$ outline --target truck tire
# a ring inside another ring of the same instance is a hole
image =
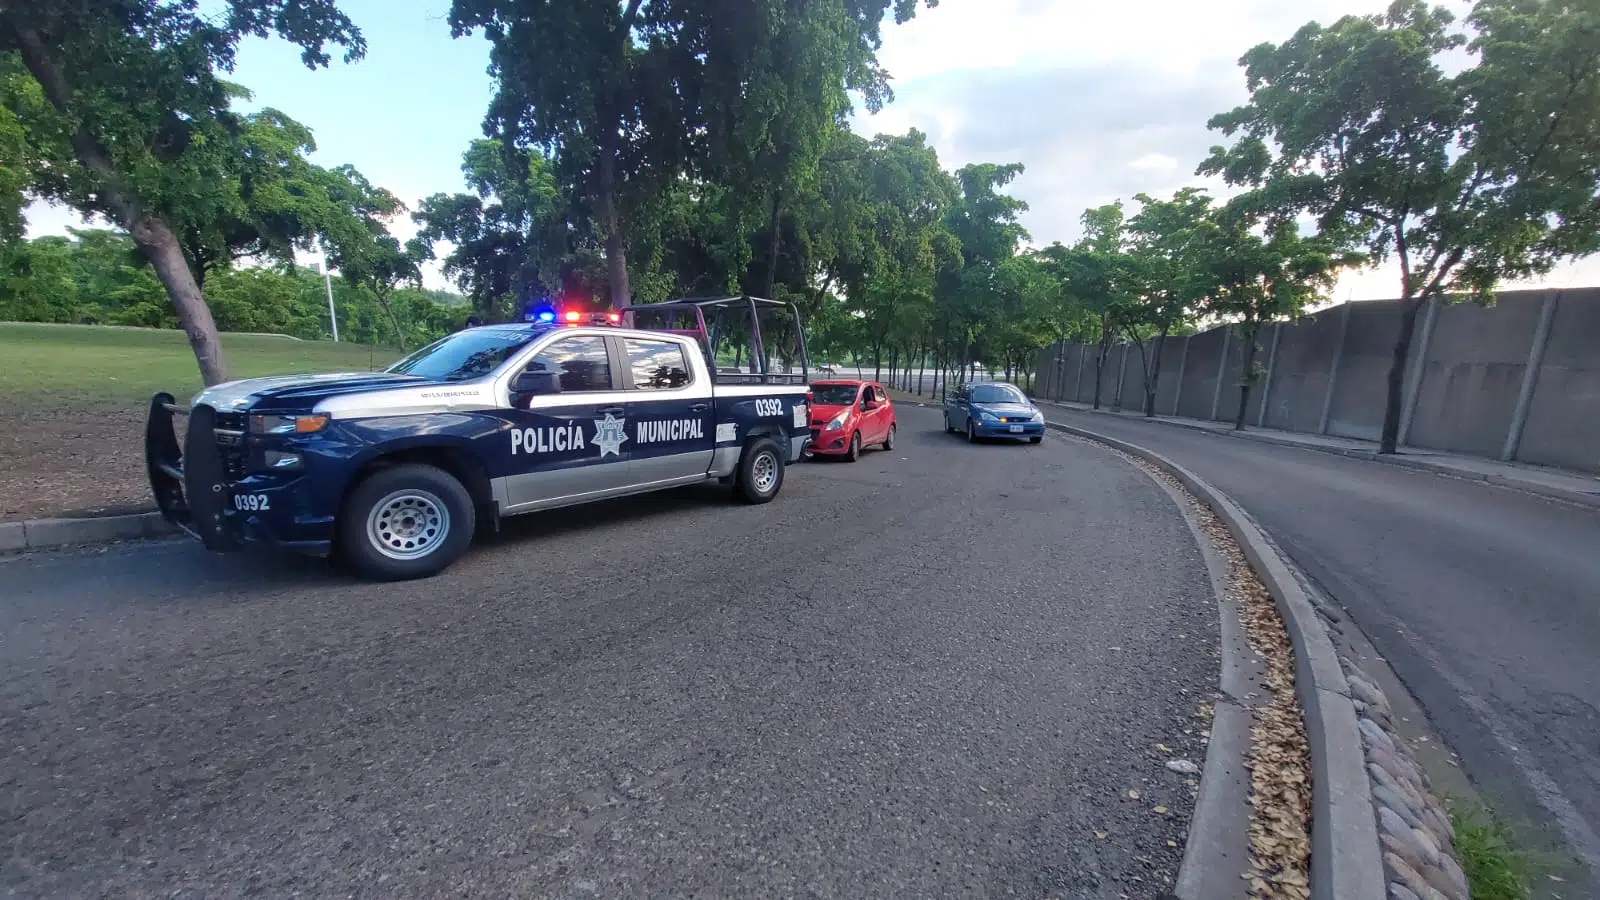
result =
[[[464,554],[470,545],[475,527],[475,508],[469,492],[453,475],[437,467],[421,464],[405,464],[379,470],[362,480],[349,494],[338,524],[340,543],[346,561],[364,578],[392,581],[426,577],[439,573]]]
[[[763,504],[769,502],[777,496],[783,483],[785,467],[781,449],[777,443],[770,438],[762,437],[753,440],[746,446],[739,462],[735,482],[735,492],[744,502],[752,504]]]

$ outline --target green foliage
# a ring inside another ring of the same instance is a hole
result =
[[[561,291],[563,284],[562,266],[577,249],[567,223],[571,208],[567,194],[557,185],[550,163],[541,155],[509,150],[500,140],[478,139],[464,153],[461,169],[471,194],[435,194],[423,200],[412,218],[420,225],[412,255],[423,261],[435,259],[432,247],[440,241],[451,244],[451,252],[441,260],[443,272],[466,294],[480,313],[495,318],[511,314],[515,301]]]
[[[178,323],[161,285],[127,236],[107,229],[73,230],[71,238],[47,236],[0,248],[0,321],[112,325],[172,329]],[[277,266],[224,268],[207,281],[206,296],[221,331],[282,334],[313,340],[329,339],[326,288],[320,272]],[[458,297],[404,288],[388,296],[407,346],[429,341],[459,327],[468,312]],[[340,279],[332,283],[342,339],[365,344],[394,344],[394,325],[369,286]]]
[[[1407,302],[1391,365],[1382,451],[1395,452],[1404,373],[1418,307],[1426,300],[1459,295],[1488,298],[1502,280],[1546,273],[1562,258],[1596,250],[1600,216],[1600,12],[1593,4],[1558,0],[1477,0],[1469,18],[1471,35],[1458,31],[1449,11],[1421,0],[1396,0],[1383,15],[1343,17],[1331,25],[1307,24],[1285,43],[1258,45],[1242,59],[1251,96],[1248,104],[1213,118],[1210,126],[1236,139],[1230,147],[1216,147],[1199,171],[1257,188],[1262,208],[1283,217],[1307,211],[1326,233],[1353,234],[1365,244],[1372,262],[1394,259],[1400,268],[1400,297]],[[1466,47],[1478,61],[1453,77],[1440,64],[1444,54]]]
[[[675,3],[596,3],[580,0],[454,0],[449,18],[457,37],[480,29],[491,43],[491,71],[499,84],[485,127],[514,148],[536,148],[552,160],[606,254],[608,291],[615,306],[630,300],[626,239],[632,219],[642,214],[679,179],[694,175],[736,191],[723,197],[733,202],[745,188],[779,188],[815,157],[823,130],[834,121],[846,87],[862,88],[872,105],[886,95],[886,75],[877,69],[875,55],[884,11],[892,5],[898,22],[911,18],[917,0],[852,0],[812,4],[710,0]],[[737,202],[732,217],[743,220],[750,210]]]
[[[203,16],[193,1],[113,0],[94,3],[42,0],[0,5],[0,73],[27,72],[28,77],[0,77],[0,102],[19,123],[30,152],[22,157],[28,193],[65,204],[87,215],[104,215],[127,230],[160,277],[208,384],[224,380],[226,371],[215,323],[199,287],[210,257],[244,239],[234,226],[252,217],[239,192],[238,138],[244,127],[228,106],[242,92],[217,76],[233,68],[238,43],[246,36],[277,36],[301,48],[303,63],[312,68],[328,64],[328,45],[343,46],[350,61],[365,52],[361,34],[330,0],[227,0],[221,9]]]
[[[231,70],[242,37],[276,35],[300,46],[308,67],[327,65],[329,45],[345,46],[347,62],[365,53],[360,32],[328,0],[230,0],[221,16],[202,16],[192,4],[133,0],[91,4],[48,1],[6,5],[0,12],[0,47],[13,71],[22,66],[32,78],[7,79],[5,105],[18,115],[39,164],[29,184],[34,193],[84,211],[124,219],[131,203],[144,213],[196,223],[209,211],[227,208],[236,177],[233,138],[246,124],[228,110],[239,91],[214,74]],[[49,103],[28,102],[35,90]]]
[[[1454,846],[1469,884],[1471,896],[1477,900],[1523,900],[1530,896],[1528,880],[1531,867],[1529,857],[1518,848],[1508,829],[1481,810],[1465,813],[1452,808],[1451,818],[1455,833]]]

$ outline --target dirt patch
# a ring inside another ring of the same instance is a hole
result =
[[[146,409],[122,404],[60,402],[19,404],[15,399],[0,397],[0,473],[0,520],[110,515],[153,509],[153,503],[144,470],[143,437]]]

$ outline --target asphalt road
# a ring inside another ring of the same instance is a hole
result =
[[[380,896],[959,896],[1155,897],[1174,880],[1192,804],[1191,788],[1162,766],[1161,742],[1198,761],[1196,706],[1216,689],[1217,623],[1202,560],[1172,501],[1144,475],[1097,449],[1052,435],[1043,445],[970,446],[939,431],[937,413],[906,407],[899,448],[852,464],[820,462],[792,467],[782,497],[763,508],[730,503],[725,489],[698,489],[526,519],[436,579],[399,585],[360,584],[313,561],[209,556],[185,541],[26,556],[0,562],[0,892],[39,897]]]
[[[1577,856],[1589,869],[1589,886],[1545,882],[1540,886],[1568,897],[1588,897],[1600,865],[1595,835],[1600,829],[1600,510],[1566,504],[1499,487],[1312,451],[1272,445],[1134,419],[1061,410],[1051,417],[1140,444],[1187,467],[1238,501],[1321,588],[1341,604],[1428,713],[1472,780],[1499,812],[1518,825],[1533,849]]]

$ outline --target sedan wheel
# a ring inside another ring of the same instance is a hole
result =
[[[966,436],[968,443],[975,443],[977,439],[975,428],[975,425],[971,419],[968,419],[967,423]]]

